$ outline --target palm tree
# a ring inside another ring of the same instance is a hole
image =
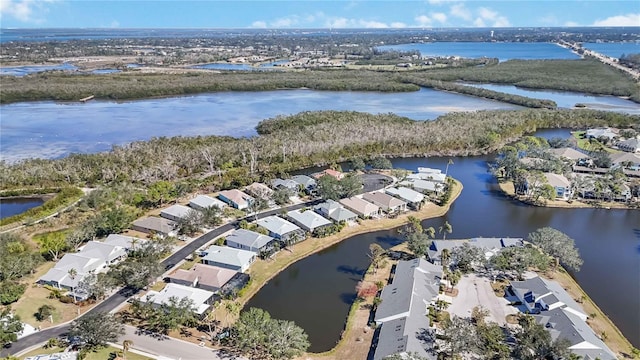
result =
[[[447,268],[448,266],[449,261],[451,258],[451,254],[450,249],[446,248],[442,250],[441,255],[441,262],[444,268]]]
[[[448,159],[448,160],[445,170],[445,177],[447,177],[448,173],[448,171],[449,165],[453,165],[454,163],[452,159]]]
[[[123,346],[123,358],[126,360],[126,355],[131,346],[133,345],[133,342],[134,341],[126,339],[128,340],[124,340],[122,344]]]
[[[77,270],[74,268],[72,268],[68,270],[68,275],[72,278],[70,279],[75,279],[75,278],[77,274]]]
[[[446,240],[446,234],[449,233],[449,234],[452,233],[452,226],[447,222],[449,221],[445,221],[444,225],[439,227],[439,233],[443,234],[443,240]]]
[[[228,325],[229,323],[229,318],[232,316],[237,316],[239,313],[241,308],[240,304],[234,301],[228,301],[225,305],[225,309],[227,312],[226,317],[226,321]]]

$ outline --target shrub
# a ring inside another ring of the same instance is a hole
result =
[[[58,299],[63,303],[74,303],[75,301],[73,297],[69,296],[62,296]]]
[[[18,300],[22,296],[24,292],[26,287],[25,285],[9,281],[5,281],[0,283],[0,303],[3,305],[7,305],[12,303]]]
[[[53,315],[53,311],[56,309],[53,306],[45,304],[40,307],[34,315],[38,321],[43,321],[50,317],[49,316]]]

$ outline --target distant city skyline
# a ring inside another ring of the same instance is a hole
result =
[[[599,0],[530,1],[434,0],[395,0],[274,1],[270,0],[243,1],[191,0],[34,0],[0,0],[0,27],[5,28],[255,28],[277,29],[300,28],[411,28],[470,27],[517,27],[640,26],[640,1],[634,0],[611,1]]]

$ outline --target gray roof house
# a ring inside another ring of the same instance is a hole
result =
[[[194,198],[190,200],[189,205],[191,207],[198,210],[202,210],[206,208],[215,207],[221,210],[227,206],[227,204],[215,198],[205,195],[199,195]]]
[[[283,179],[277,178],[271,181],[271,186],[276,189],[285,188],[295,192],[299,189],[300,185],[299,183],[291,179]]]
[[[379,215],[380,211],[380,207],[372,203],[357,197],[352,197],[350,198],[346,198],[339,200],[340,204],[341,204],[361,217],[366,218],[375,217]]]
[[[303,211],[300,209],[287,212],[287,216],[294,223],[306,231],[310,232],[314,232],[316,229],[332,225],[332,222],[311,210]]]
[[[586,130],[585,137],[588,138],[598,138],[603,137],[607,138],[611,140],[619,136],[617,132],[610,128],[593,128],[595,129],[590,129]]]
[[[572,160],[589,159],[591,157],[588,155],[583,153],[572,148],[564,147],[566,148],[559,148],[549,149],[548,151],[558,157],[567,159]]]
[[[305,231],[294,224],[278,216],[268,216],[257,221],[256,223],[267,230],[270,236],[280,240],[286,243],[291,241],[296,242],[306,239]]]
[[[407,203],[404,201],[387,194],[380,192],[370,192],[363,194],[363,199],[372,203],[378,206],[383,210],[389,212],[399,212],[406,211],[406,207]]]
[[[619,149],[627,152],[636,153],[640,153],[640,139],[636,138],[632,138],[634,139],[630,139],[622,141],[616,143],[616,145]]]
[[[412,188],[417,191],[424,193],[432,193],[430,192],[437,193],[441,192],[444,188],[444,184],[440,183],[429,180],[424,180],[416,178],[408,178],[408,179],[399,183],[399,185]]]
[[[208,265],[212,265],[230,269],[240,272],[245,272],[256,259],[256,254],[251,251],[222,246],[212,245],[202,252],[202,263]]]
[[[446,175],[440,172],[429,172],[419,171],[419,172],[407,175],[407,179],[414,179],[427,180],[439,183],[444,183],[446,180]]]
[[[175,298],[180,299],[187,298],[193,301],[193,312],[200,316],[204,315],[210,307],[213,301],[214,293],[210,291],[186,286],[173,283],[168,283],[162,290],[158,291],[150,290],[144,295],[140,296],[139,300],[145,303],[149,302],[157,306],[169,303],[171,298]]]
[[[502,249],[508,247],[524,247],[524,242],[522,238],[473,238],[468,240],[433,240],[427,252],[428,260],[435,264],[441,264],[441,255],[443,250],[447,249],[450,251],[467,243],[472,246],[480,248],[484,251],[486,259],[488,259],[496,254]]]
[[[297,183],[302,186],[305,190],[309,191],[313,190],[316,186],[317,184],[316,180],[308,176],[304,175],[294,175],[296,176],[292,176],[291,180]]]
[[[162,236],[177,236],[176,223],[170,220],[164,218],[158,217],[146,217],[134,221],[131,228],[134,230],[150,234],[156,234]]]
[[[128,251],[136,250],[134,249],[140,246],[148,240],[117,234],[110,234],[103,242],[103,243],[114,246],[118,246]]]
[[[194,210],[186,206],[178,204],[176,204],[162,210],[160,215],[165,218],[172,221],[178,221],[186,216],[189,212]]]
[[[266,185],[261,183],[255,182],[246,187],[245,190],[247,193],[260,198],[267,200],[269,200],[274,191]]]
[[[569,341],[569,350],[583,359],[591,359],[612,360],[618,358],[613,353],[586,323],[587,316],[581,306],[574,301],[570,294],[565,291],[559,283],[537,277],[521,281],[512,281],[509,287],[526,308],[528,312],[532,313],[539,324],[544,325],[551,335],[552,339],[563,338]]]
[[[221,200],[233,207],[240,210],[248,208],[251,202],[253,202],[253,197],[239,190],[235,189],[220,191],[218,197]]]
[[[181,285],[200,288],[208,291],[217,292],[235,276],[238,272],[233,270],[216,266],[212,266],[203,264],[194,264],[191,270],[179,269],[167,276],[170,282]]]
[[[272,237],[248,230],[244,229],[238,229],[228,236],[226,238],[226,242],[227,246],[239,249],[246,250],[258,253],[269,250],[273,245],[276,240]]]
[[[314,207],[314,211],[315,211],[323,216],[332,220],[336,222],[340,222],[342,221],[347,222],[352,221],[356,221],[358,215],[342,206],[339,202],[330,199]]]
[[[397,188],[388,188],[384,191],[390,195],[395,196],[401,199],[414,206],[416,206],[422,202],[425,198],[423,194],[421,193],[406,187],[399,187]]]
[[[407,261],[399,261],[391,284],[384,287],[381,294],[382,301],[375,312],[375,321],[381,328],[373,359],[379,360],[396,353],[415,353],[430,359],[436,359],[430,351],[433,345],[428,336],[423,336],[429,329],[428,306],[436,300],[442,276],[442,267],[432,264],[423,259],[416,259]]]

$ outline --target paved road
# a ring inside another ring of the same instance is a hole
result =
[[[200,360],[204,359],[219,360],[235,359],[240,360],[243,358],[233,356],[229,354],[225,354],[207,347],[201,347],[192,343],[181,340],[168,337],[161,339],[138,332],[136,328],[131,326],[125,326],[125,335],[120,336],[118,343],[122,343],[124,339],[133,341],[133,349],[139,350],[149,354],[177,360]]]
[[[213,239],[227,232],[236,228],[240,219],[221,226],[193,240],[161,262],[164,267],[170,264],[176,264]],[[11,346],[0,351],[0,357],[4,357],[10,354],[16,354],[28,348],[45,342],[51,338],[58,337],[66,333],[69,329],[69,324],[46,329],[25,337],[11,344]],[[91,313],[104,312],[109,312],[115,309],[133,295],[137,294],[139,290],[128,288],[123,288],[81,316]],[[245,218],[249,221],[279,214],[284,210],[288,211],[298,209],[319,203],[321,199],[308,202],[289,206],[285,208],[280,208],[260,213],[256,216],[252,215]]]
[[[446,310],[452,315],[456,315],[460,317],[470,317],[472,309],[476,306],[480,305],[489,311],[488,320],[502,325],[506,325],[506,315],[518,313],[518,311],[515,307],[509,306],[509,302],[503,297],[496,296],[491,286],[490,281],[486,278],[477,276],[473,274],[462,276],[457,286],[459,294],[454,298],[452,303]]]

